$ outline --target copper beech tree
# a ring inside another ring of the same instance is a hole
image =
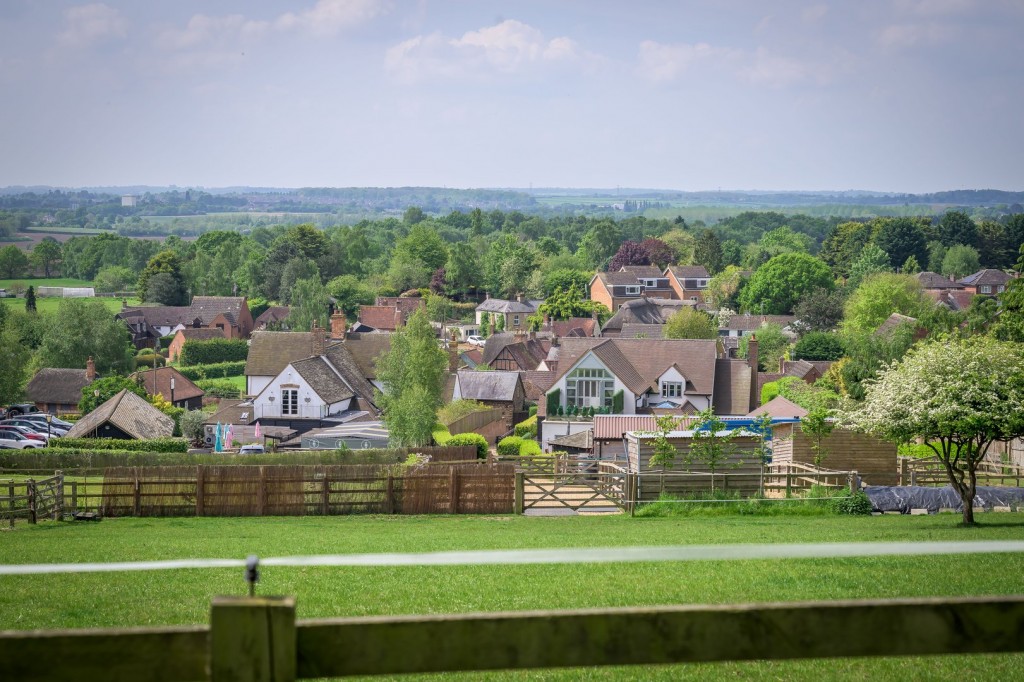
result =
[[[973,505],[976,493],[978,467],[994,442],[1007,441],[1024,435],[1024,359],[1019,346],[985,337],[934,341],[911,349],[904,358],[889,365],[867,386],[865,400],[845,413],[845,419],[856,428],[899,443],[908,443],[920,437],[944,467],[952,487],[963,501],[963,523],[974,524]]]

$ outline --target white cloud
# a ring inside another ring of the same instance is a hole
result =
[[[824,18],[828,11],[828,6],[825,4],[817,4],[806,7],[801,13],[801,18],[804,23],[814,23],[818,22]]]
[[[893,24],[882,27],[876,34],[876,42],[881,46],[887,48],[901,48],[942,44],[955,37],[955,32],[952,27],[932,22],[920,23]]]
[[[66,27],[58,36],[59,43],[68,47],[84,47],[114,39],[123,39],[127,36],[128,22],[116,9],[102,3],[96,3],[68,8],[64,13]]]
[[[822,84],[829,80],[827,69],[816,63],[806,62],[793,58],[775,54],[763,48],[759,48],[756,52],[747,59],[745,64],[739,71],[740,76],[752,83],[772,87],[785,87],[809,80]]]
[[[248,20],[241,15],[210,16],[198,14],[191,17],[184,29],[168,29],[159,34],[157,41],[160,46],[167,49],[183,50],[208,45],[223,46],[240,38],[258,37],[265,33],[269,27],[269,22]]]
[[[803,60],[775,53],[762,47],[752,51],[710,45],[706,43],[688,44],[664,44],[651,41],[645,41],[640,44],[638,69],[642,76],[654,82],[670,82],[682,78],[687,72],[698,71],[718,70],[752,84],[770,87],[784,87],[804,82],[823,84],[830,81],[832,70],[831,61]]]
[[[706,43],[686,44],[664,44],[649,40],[641,42],[639,53],[640,71],[643,76],[653,81],[662,82],[674,80],[693,67],[700,64],[716,64],[733,61],[740,52],[726,48],[715,47]]]
[[[303,30],[317,36],[331,36],[342,30],[369,21],[385,10],[384,3],[380,0],[319,0],[312,8],[298,13],[286,13],[276,19],[275,27],[286,30],[291,29]]]
[[[576,42],[564,36],[548,40],[538,29],[516,20],[506,20],[498,24],[465,33],[459,38],[447,38],[439,33],[417,36],[391,47],[387,52],[385,62],[387,68],[404,79],[413,80],[426,75],[449,77],[481,76],[487,73],[516,73],[535,65],[561,62],[590,61],[597,57],[582,50]]]

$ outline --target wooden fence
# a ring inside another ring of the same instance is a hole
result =
[[[15,520],[21,518],[26,520],[31,524],[35,524],[39,518],[60,519],[64,511],[64,475],[58,471],[54,476],[37,481],[31,478],[23,481],[10,480],[0,488],[5,494],[0,496],[0,525],[5,521],[12,529],[15,525]]]
[[[497,408],[490,408],[468,414],[446,425],[450,434],[454,435],[471,432],[475,432],[479,429],[501,419],[502,415],[502,411]]]
[[[430,464],[414,467],[379,465],[274,465],[256,466],[232,465],[173,467],[129,467],[107,469],[98,506],[103,516],[225,516],[382,514],[477,513],[511,513],[514,502],[514,469],[509,465],[473,463]],[[80,491],[75,493],[76,504],[88,504],[96,494],[85,495]]]
[[[758,604],[677,606],[536,612],[340,618],[296,622],[294,597],[214,598],[209,625],[151,628],[0,632],[0,651],[5,677],[23,682],[65,678],[83,682],[115,682],[144,679],[172,682],[198,680],[261,680],[274,681],[359,675],[393,675],[490,670],[729,661],[1024,652],[1024,596],[973,597]]]
[[[906,457],[899,457],[899,485],[941,487],[949,485],[949,480],[945,469],[941,462],[934,458],[923,459]],[[1024,481],[1024,466],[983,461],[979,463],[977,470],[977,484],[984,486],[999,486],[1020,487]]]

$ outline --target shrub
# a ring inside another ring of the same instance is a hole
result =
[[[529,417],[533,417],[537,416],[538,406],[534,404],[530,404],[528,408],[528,413]]]
[[[248,345],[246,341],[241,339],[225,339],[195,340],[189,340],[184,343],[179,360],[181,366],[189,366],[230,362],[245,361],[248,354]]]
[[[830,501],[831,510],[838,514],[849,515],[870,515],[872,511],[872,503],[864,491],[858,491],[851,496],[838,497]]]
[[[514,435],[523,438],[536,439],[538,430],[536,414],[515,425],[514,430]]]
[[[225,379],[201,379],[196,381],[196,385],[204,391],[207,396],[222,398],[238,398],[242,391],[232,381]]]
[[[452,446],[477,446],[477,459],[486,459],[488,454],[488,442],[482,435],[475,433],[462,433],[450,437],[445,445]]]
[[[551,417],[561,413],[560,396],[560,389],[557,388],[546,395],[546,403],[547,415]]]
[[[135,359],[135,367],[138,368],[144,367],[151,368],[164,366],[166,362],[164,358],[160,355],[149,353],[148,354],[137,356]]]
[[[97,450],[109,450],[139,452],[154,452],[165,453],[178,452],[183,453],[187,451],[189,444],[186,440],[178,438],[164,438],[140,440],[127,440],[111,438],[64,438],[51,438],[48,449]]]
[[[488,406],[479,401],[467,399],[459,399],[441,407],[438,411],[438,418],[441,423],[445,425],[449,425],[461,418],[473,413],[489,409]]]
[[[448,445],[452,437],[447,427],[442,424],[436,424],[432,432],[432,436],[435,443],[440,446]]]
[[[243,375],[245,367],[245,361],[238,361],[234,362],[226,362],[204,365],[198,365],[186,367],[179,367],[178,369],[182,375],[193,381],[201,379],[224,378]]]
[[[612,414],[622,414],[624,407],[624,393],[622,389],[613,393],[612,404]]]
[[[183,436],[190,441],[202,441],[204,433],[204,425],[207,414],[201,410],[191,410],[184,413],[179,420],[180,428]]]
[[[508,436],[500,440],[497,446],[497,452],[500,457],[512,457],[520,455],[520,449],[524,441],[522,438],[515,436]]]
[[[538,456],[542,455],[540,444],[536,441],[532,440],[523,440],[518,452],[519,456]]]

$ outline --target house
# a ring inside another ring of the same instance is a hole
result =
[[[123,303],[122,309],[115,317],[125,322],[132,334],[132,340],[137,348],[153,347],[160,337],[170,335],[179,329],[190,328],[208,328],[221,330],[226,338],[248,338],[252,332],[254,323],[244,297],[215,297],[195,296],[190,306],[143,306],[129,307]]]
[[[754,410],[747,415],[753,417],[759,417],[766,414],[775,419],[793,418],[798,419],[807,416],[808,410],[780,395]]]
[[[254,321],[254,331],[259,330],[266,330],[270,328],[278,329],[281,328],[290,313],[290,307],[286,306],[270,306],[257,317]]]
[[[78,413],[78,404],[82,397],[82,390],[98,377],[92,357],[87,360],[86,369],[62,368],[41,368],[26,385],[26,394],[29,401],[35,404],[39,410],[53,414]]]
[[[426,299],[418,296],[410,296],[388,297],[378,296],[375,300],[375,305],[377,306],[398,308],[406,320],[417,310],[426,307]]]
[[[184,408],[190,410],[197,410],[202,408],[202,398],[206,393],[174,367],[161,367],[132,373],[129,377],[136,380],[146,391],[150,397],[161,395],[163,399],[169,402],[175,407]]]
[[[1002,270],[990,269],[984,269],[959,280],[958,283],[964,285],[965,290],[976,295],[983,295],[994,296],[1004,292],[1007,284],[1014,278]]]
[[[587,318],[574,317],[563,321],[550,321],[541,329],[549,332],[553,335],[561,338],[572,337],[593,337],[599,335],[600,331],[600,326],[595,314],[594,316]]]
[[[635,300],[643,296],[670,299],[677,298],[675,291],[670,284],[670,278],[664,274],[655,266],[624,266],[615,272],[597,272],[589,282],[590,299],[603,304],[614,313],[627,301]]]
[[[529,301],[520,295],[514,301],[492,298],[488,298],[475,308],[476,324],[480,327],[484,313],[488,313],[491,323],[490,332],[492,336],[498,325],[496,319],[500,316],[503,320],[503,330],[508,332],[519,331],[526,331],[528,327],[527,318],[536,314],[541,301]]]
[[[175,332],[174,337],[168,347],[168,361],[175,362],[180,358],[184,345],[189,341],[203,341],[226,338],[223,330],[216,328],[190,328],[180,329]]]
[[[717,358],[717,340],[635,339],[614,338],[610,339],[561,339],[556,377],[539,409],[547,411],[548,407],[604,408],[623,415],[650,413],[655,409],[680,414],[689,414],[712,407],[720,414],[744,414],[757,404],[751,367],[757,368],[757,341],[751,343],[750,362]]]
[[[727,320],[719,320],[719,336],[725,337],[738,338],[754,333],[763,326],[769,324],[777,324],[785,331],[792,333],[791,327],[796,321],[796,317],[792,315],[761,315],[745,313],[728,316]]]
[[[691,265],[685,266],[677,265],[667,267],[663,275],[669,278],[669,283],[675,293],[675,299],[704,302],[704,294],[711,276],[703,265]]]
[[[502,415],[501,420],[506,429],[511,429],[515,423],[526,418],[526,398],[524,385],[520,373],[515,371],[487,371],[461,370],[456,373],[453,400],[464,399],[480,401],[489,407],[499,409]]]
[[[252,333],[254,322],[248,307],[245,297],[217,297],[195,296],[190,307],[190,315],[201,322],[200,326],[221,329],[227,338],[238,338],[247,339]]]
[[[606,322],[601,329],[600,335],[607,337],[627,336],[622,333],[623,325],[664,325],[670,317],[684,307],[695,307],[696,303],[692,301],[666,298],[651,298],[642,296],[635,299],[624,302]]]
[[[483,352],[482,363],[496,370],[523,371],[536,370],[548,354],[552,342],[548,339],[539,339],[534,331],[527,334],[503,333],[492,335],[486,340]]]
[[[379,331],[384,332],[393,332],[404,324],[409,316],[396,306],[377,306],[361,305],[358,314],[358,331],[363,332]]]
[[[163,413],[143,398],[127,389],[123,390],[77,421],[67,433],[68,438],[92,437],[126,439],[151,439],[173,436],[174,420]]]
[[[949,278],[934,272],[926,271],[915,275],[925,292],[937,292],[951,290],[964,290],[966,286]]]
[[[833,361],[817,361],[799,360],[793,361],[782,358],[780,361],[780,374],[783,376],[792,376],[800,379],[811,385],[823,376],[834,363]]]

